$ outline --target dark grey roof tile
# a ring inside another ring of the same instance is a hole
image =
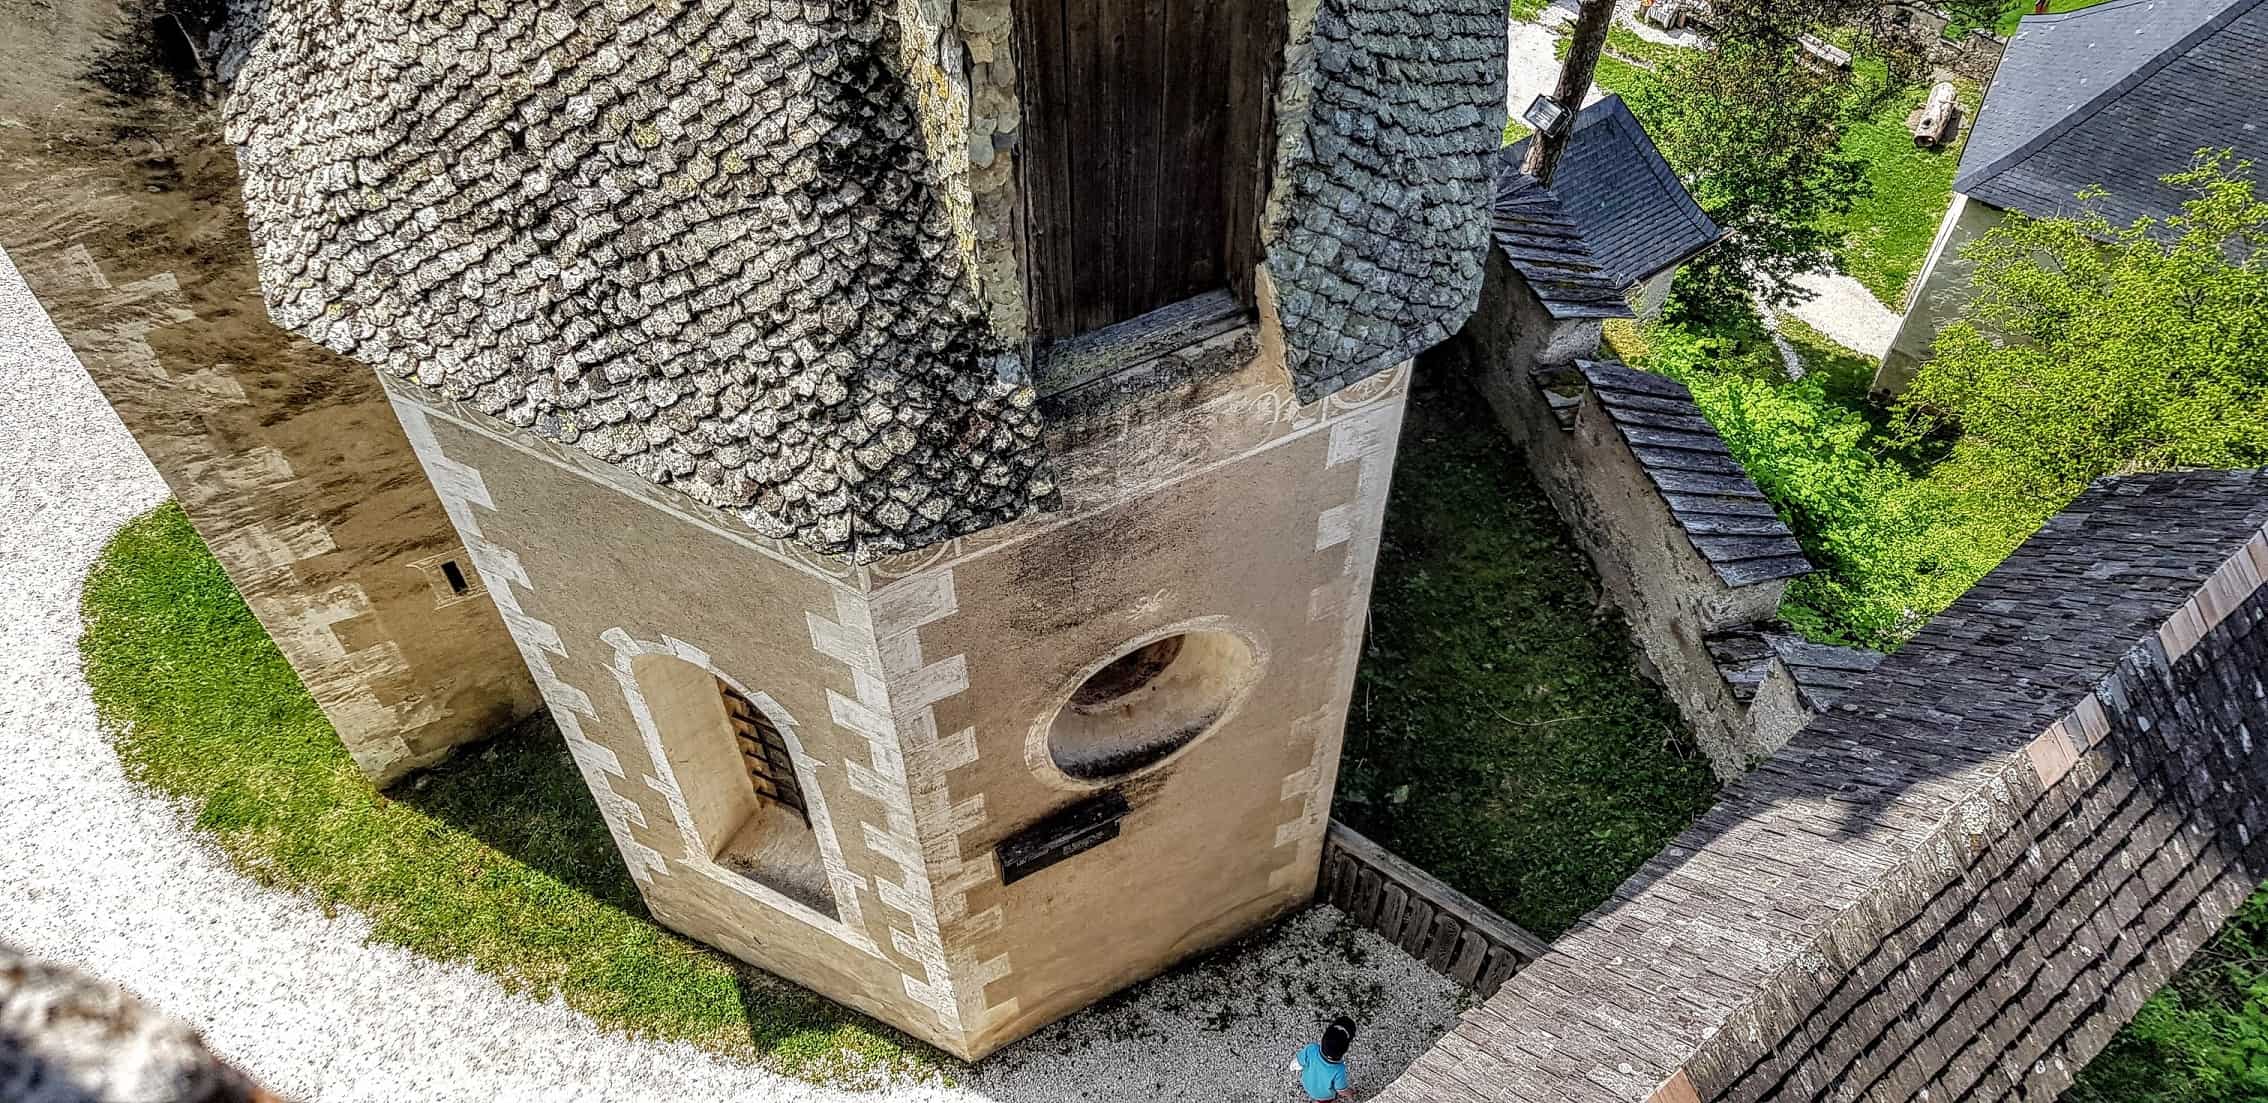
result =
[[[1515,172],[1509,179],[1499,174],[1492,212],[1492,240],[1524,279],[1552,317],[1560,319],[1628,317],[1633,315],[1621,289],[1595,260],[1554,196],[1527,176]]]
[[[1581,109],[1550,189],[1611,283],[1626,292],[1648,278],[1685,261],[1720,238],[1723,233],[1698,206],[1619,95],[1609,95]],[[1532,136],[1498,154],[1499,188],[1508,175],[1517,176]]]
[[[2092,205],[2115,224],[2178,213],[2184,194],[2161,183],[2161,177],[2187,168],[2200,148],[2235,148],[2239,157],[2268,163],[2268,4],[2261,0],[2117,0],[2069,13],[2026,17],[2011,40],[1965,146],[1954,189],[1990,204],[2043,217],[2078,213],[2077,192],[2100,185],[2109,193]]]
[[[1812,569],[1794,538],[1679,382],[1608,361],[1578,361],[1575,367],[1698,553],[1726,585],[1736,587],[1808,573]]]

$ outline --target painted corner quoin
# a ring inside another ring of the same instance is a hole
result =
[[[502,623],[467,581],[465,555],[369,369],[268,323],[239,203],[237,166],[219,137],[211,88],[195,58],[172,49],[169,33],[203,41],[219,11],[205,5],[170,16],[149,0],[86,5],[0,0],[0,241],[10,261],[332,725],[359,770],[382,785],[508,726],[542,704]]]
[[[271,0],[238,11],[219,70],[232,89],[225,108],[270,311],[277,323],[403,380],[730,513],[758,534],[865,561],[1018,518],[1051,501],[1032,389],[973,292],[953,214],[935,193],[917,111],[900,75],[897,19],[866,2],[623,1],[566,8],[489,0],[408,5]]]

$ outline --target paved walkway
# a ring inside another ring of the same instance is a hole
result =
[[[640,1041],[601,1028],[560,1004],[510,995],[485,975],[368,941],[369,925],[352,911],[328,916],[310,899],[252,884],[187,829],[187,812],[129,783],[101,732],[77,663],[78,600],[85,570],[118,525],[163,500],[167,491],[2,257],[0,264],[0,526],[0,763],[0,940],[116,981],[201,1027],[217,1051],[295,1100],[731,1100],[782,1103],[845,1099],[1034,1103],[1128,1097],[1197,1103],[1283,1100],[1282,1062],[1331,1012],[1348,1005],[1366,1022],[1355,1070],[1375,1085],[1453,1024],[1459,997],[1449,984],[1371,936],[1335,938],[1333,913],[1314,910],[1269,941],[1146,987],[1135,996],[1051,1029],[988,1062],[963,1084],[890,1084],[863,1093],[815,1087],[681,1046]]]
[[[1884,305],[1856,279],[1846,275],[1811,275],[1798,278],[1797,285],[1815,293],[1810,301],[1782,310],[1853,351],[1879,359],[1887,352],[1899,326],[1900,316]]]

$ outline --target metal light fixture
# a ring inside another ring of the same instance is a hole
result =
[[[1572,114],[1548,95],[1537,95],[1522,113],[1523,121],[1540,134],[1554,137],[1565,129]]]

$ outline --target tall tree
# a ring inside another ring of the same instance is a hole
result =
[[[1832,270],[1837,235],[1821,226],[1826,216],[1843,212],[1868,190],[1862,163],[1841,153],[1842,115],[1850,79],[1843,73],[1805,62],[1802,48],[1792,40],[1724,36],[1712,48],[1674,52],[1631,104],[1705,211],[1727,232],[1727,239],[1695,260],[1680,277],[1679,297],[1686,310],[1706,313],[1756,297],[1775,304],[1804,298],[1794,281],[1801,275]]]
[[[1530,144],[1521,170],[1547,188],[1552,183],[1557,164],[1574,130],[1573,114],[1580,110],[1591,86],[1597,63],[1612,23],[1616,0],[1583,0],[1552,98],[1568,115],[1556,130],[1538,134]]]
[[[2020,515],[2016,526],[2024,532],[2102,474],[2187,467],[2230,467],[2268,464],[2268,201],[2256,196],[2251,166],[2222,151],[2165,181],[2191,193],[2179,216],[2115,227],[2100,215],[2036,220],[2016,214],[1961,251],[1974,266],[1974,295],[1957,321],[1942,329],[1903,406],[1921,429],[1960,434],[1945,469]]]

